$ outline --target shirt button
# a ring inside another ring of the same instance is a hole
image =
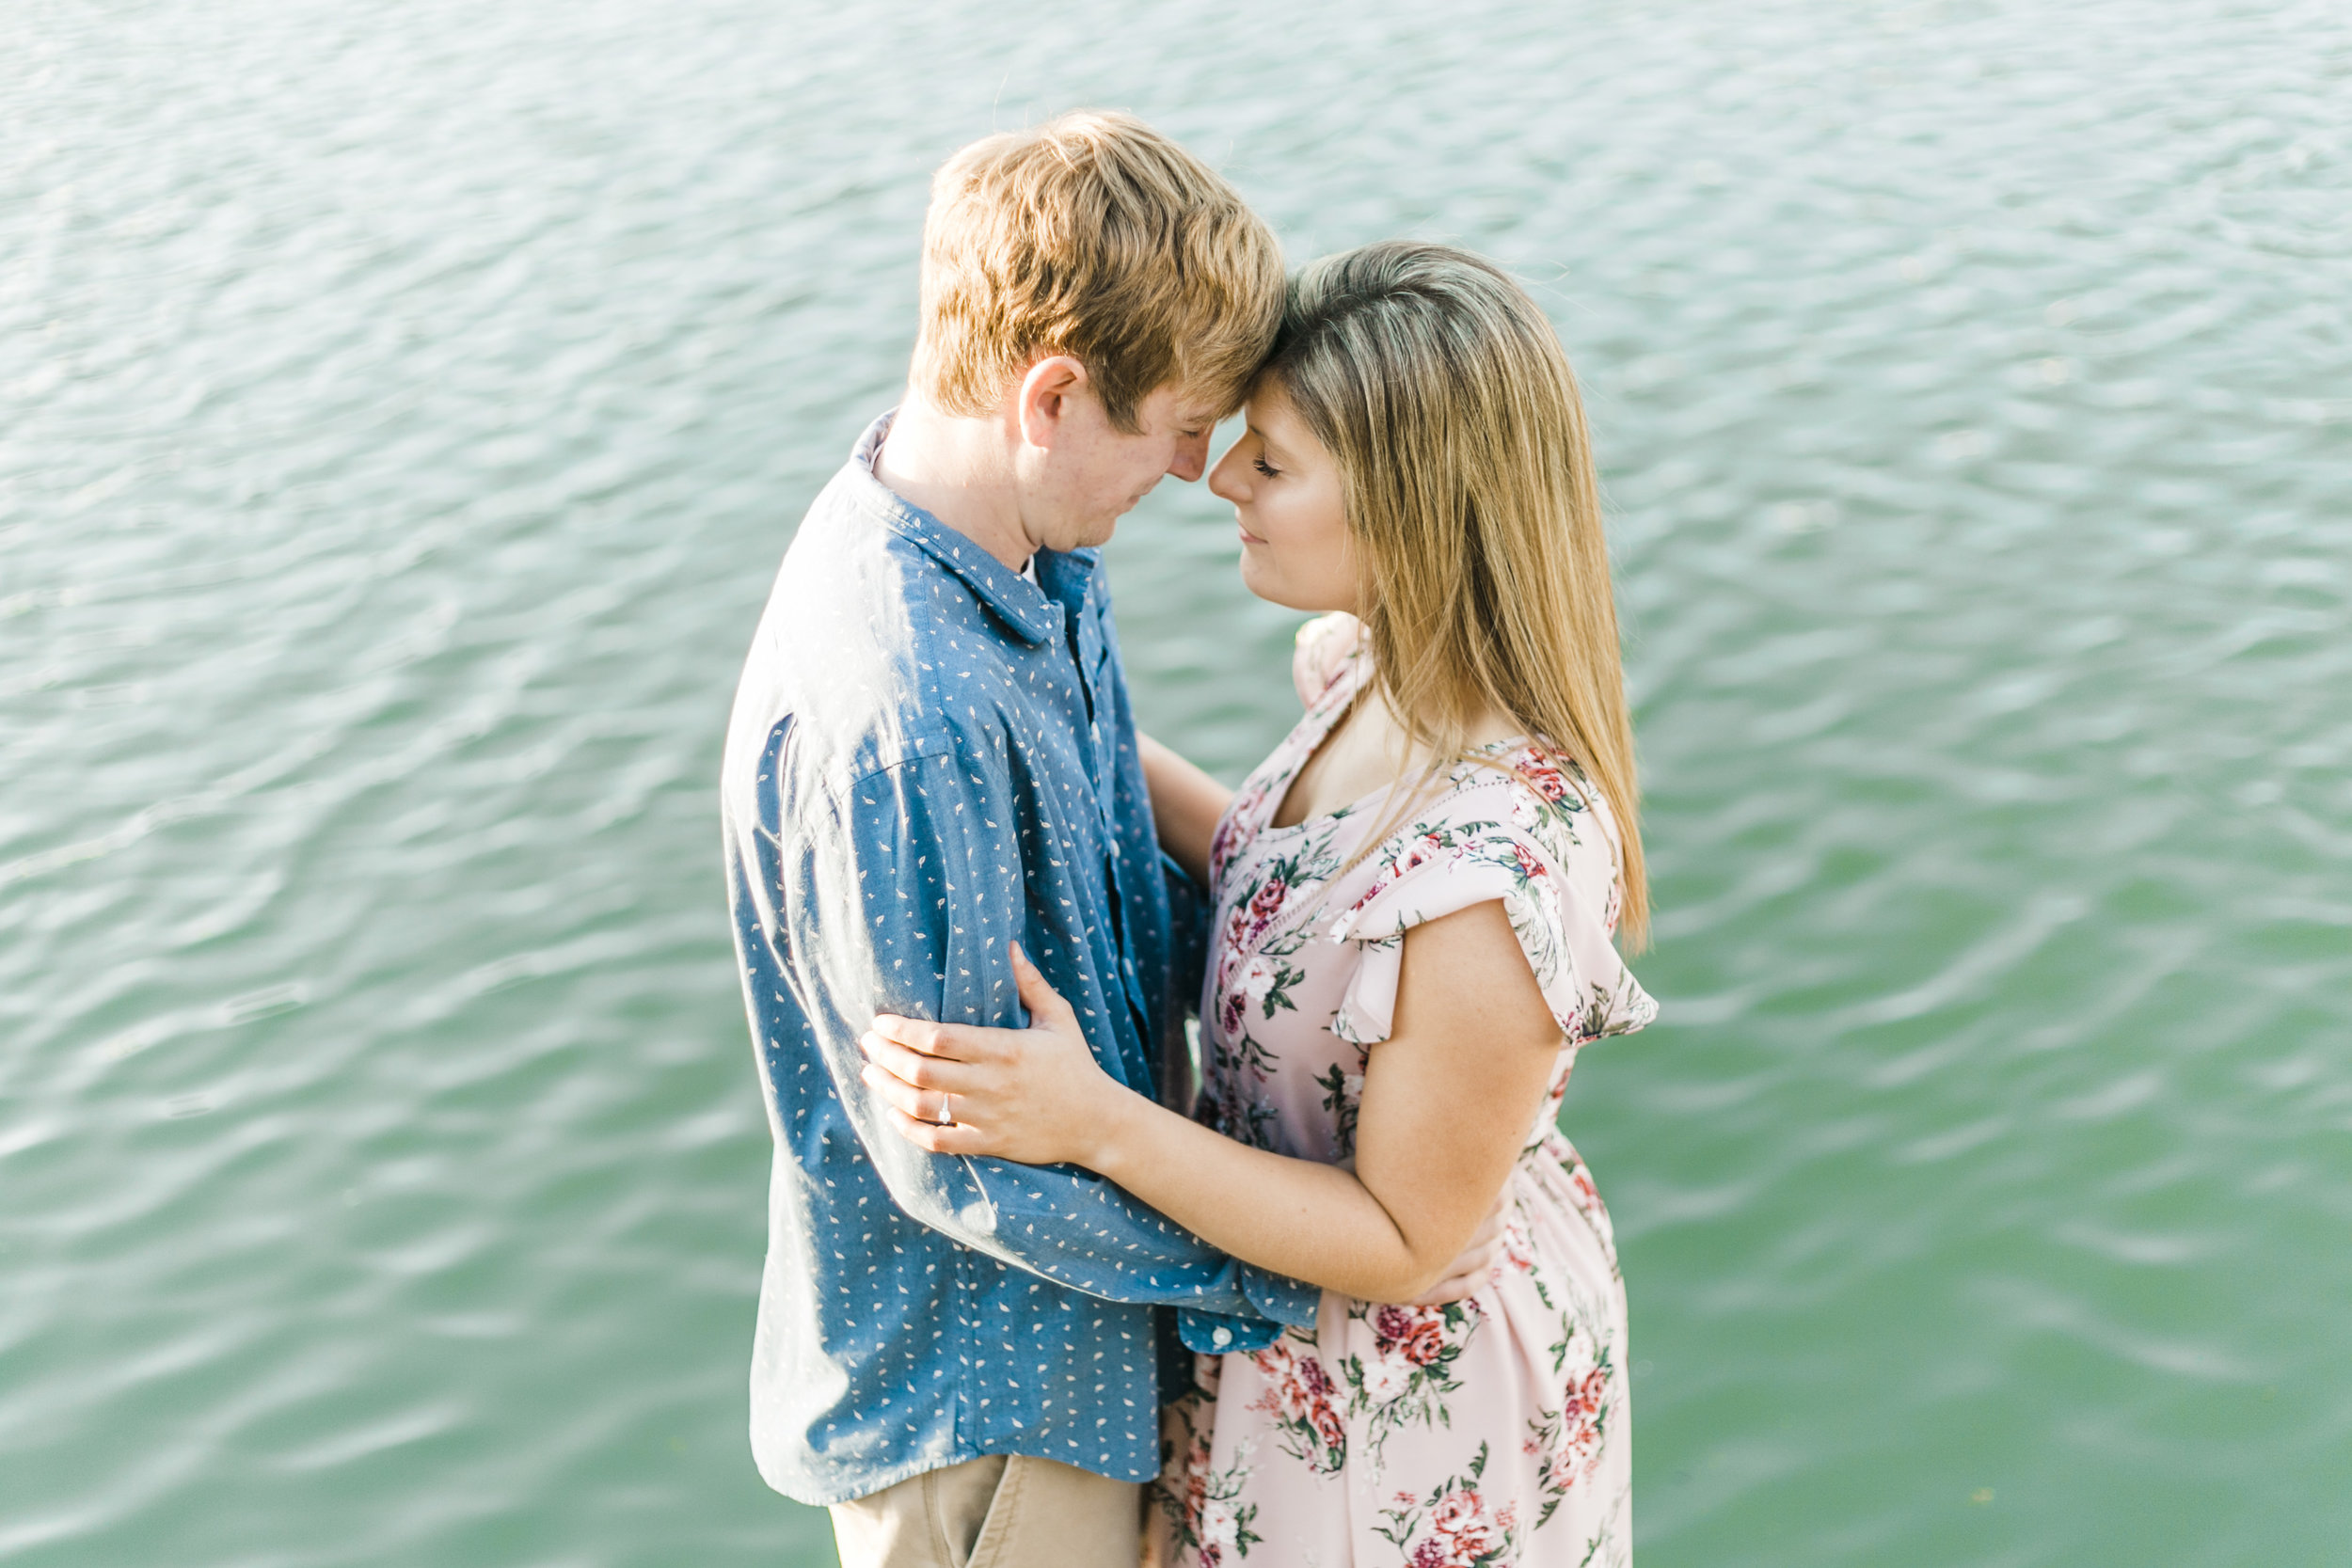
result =
[[[1215,1329],[1212,1335],[1212,1342],[1220,1349],[1232,1343],[1232,1334],[1230,1328],[1221,1326]]]

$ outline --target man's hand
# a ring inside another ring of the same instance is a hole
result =
[[[1295,633],[1292,673],[1295,687],[1304,706],[1311,707],[1337,677],[1342,664],[1361,646],[1361,625],[1356,616],[1344,611],[1334,611],[1315,618],[1302,625]]]
[[[1014,943],[1009,945],[1020,997],[1033,1019],[1028,1030],[973,1027],[879,1014],[860,1043],[868,1061],[861,1079],[882,1098],[896,1132],[935,1153],[993,1156],[1029,1164],[1070,1163],[1095,1168],[1102,1139],[1112,1134],[1124,1100],[1137,1099],[1104,1073],[1091,1053],[1073,1009]]]

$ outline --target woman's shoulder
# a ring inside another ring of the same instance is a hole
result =
[[[1375,869],[1366,899],[1412,871],[1442,872],[1451,879],[1482,866],[1510,868],[1521,879],[1556,873],[1603,895],[1616,874],[1614,832],[1595,808],[1602,797],[1573,761],[1546,746],[1520,738],[1475,749],[1422,788],[1412,807],[1387,816],[1381,837],[1358,858]]]
[[[1450,770],[1450,787],[1438,805],[1450,814],[1491,817],[1498,802],[1507,801],[1513,806],[1509,825],[1523,830],[1537,826],[1564,830],[1569,839],[1580,843],[1597,834],[1613,854],[1617,832],[1605,797],[1571,754],[1543,739],[1517,736],[1474,749]]]
[[[1475,752],[1454,768],[1449,790],[1427,816],[1464,840],[1483,840],[1524,868],[1541,866],[1568,883],[1613,927],[1618,902],[1621,856],[1617,829],[1605,796],[1572,756],[1547,741],[1520,737]]]
[[[1451,770],[1446,784],[1366,857],[1369,874],[1329,932],[1334,939],[1364,943],[1368,961],[1412,927],[1476,903],[1499,899],[1553,1012],[1571,1043],[1642,1027],[1656,1012],[1611,942],[1621,904],[1614,833],[1602,795],[1573,760],[1553,747],[1523,738],[1478,750]],[[1352,1011],[1332,1028],[1358,1043],[1386,1037],[1385,990],[1382,1007]]]

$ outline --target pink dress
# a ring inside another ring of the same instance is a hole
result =
[[[1236,795],[1215,838],[1216,943],[1203,994],[1201,1117],[1233,1138],[1298,1158],[1349,1160],[1365,1061],[1391,1030],[1405,930],[1422,921],[1499,897],[1564,1035],[1556,1072],[1510,1179],[1505,1259],[1474,1296],[1440,1308],[1375,1306],[1325,1292],[1314,1331],[1291,1329],[1263,1352],[1197,1357],[1197,1387],[1168,1408],[1152,1522],[1153,1561],[1195,1568],[1355,1568],[1509,1564],[1591,1568],[1630,1562],[1627,1303],[1606,1212],[1583,1164],[1554,1123],[1577,1050],[1591,1038],[1642,1028],[1657,1011],[1612,945],[1618,898],[1616,835],[1604,801],[1575,764],[1525,741],[1497,744],[1456,768],[1441,789],[1343,876],[1361,834],[1388,818],[1380,798],[1282,830],[1268,825],[1289,782],[1346,709],[1364,673],[1360,655],[1345,652],[1296,726]]]

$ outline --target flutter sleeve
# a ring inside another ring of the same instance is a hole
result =
[[[1493,783],[1455,791],[1431,816],[1386,840],[1369,860],[1375,869],[1371,884],[1329,925],[1328,939],[1359,946],[1360,961],[1330,1026],[1334,1034],[1359,1046],[1377,1044],[1391,1034],[1405,931],[1420,924],[1488,900],[1500,900],[1568,1047],[1640,1029],[1654,1020],[1658,1006],[1634,978],[1612,942],[1610,925],[1614,853],[1606,820],[1575,802],[1582,832],[1544,831],[1546,806],[1559,807],[1506,774]],[[1597,854],[1610,861],[1604,878],[1576,862]]]

